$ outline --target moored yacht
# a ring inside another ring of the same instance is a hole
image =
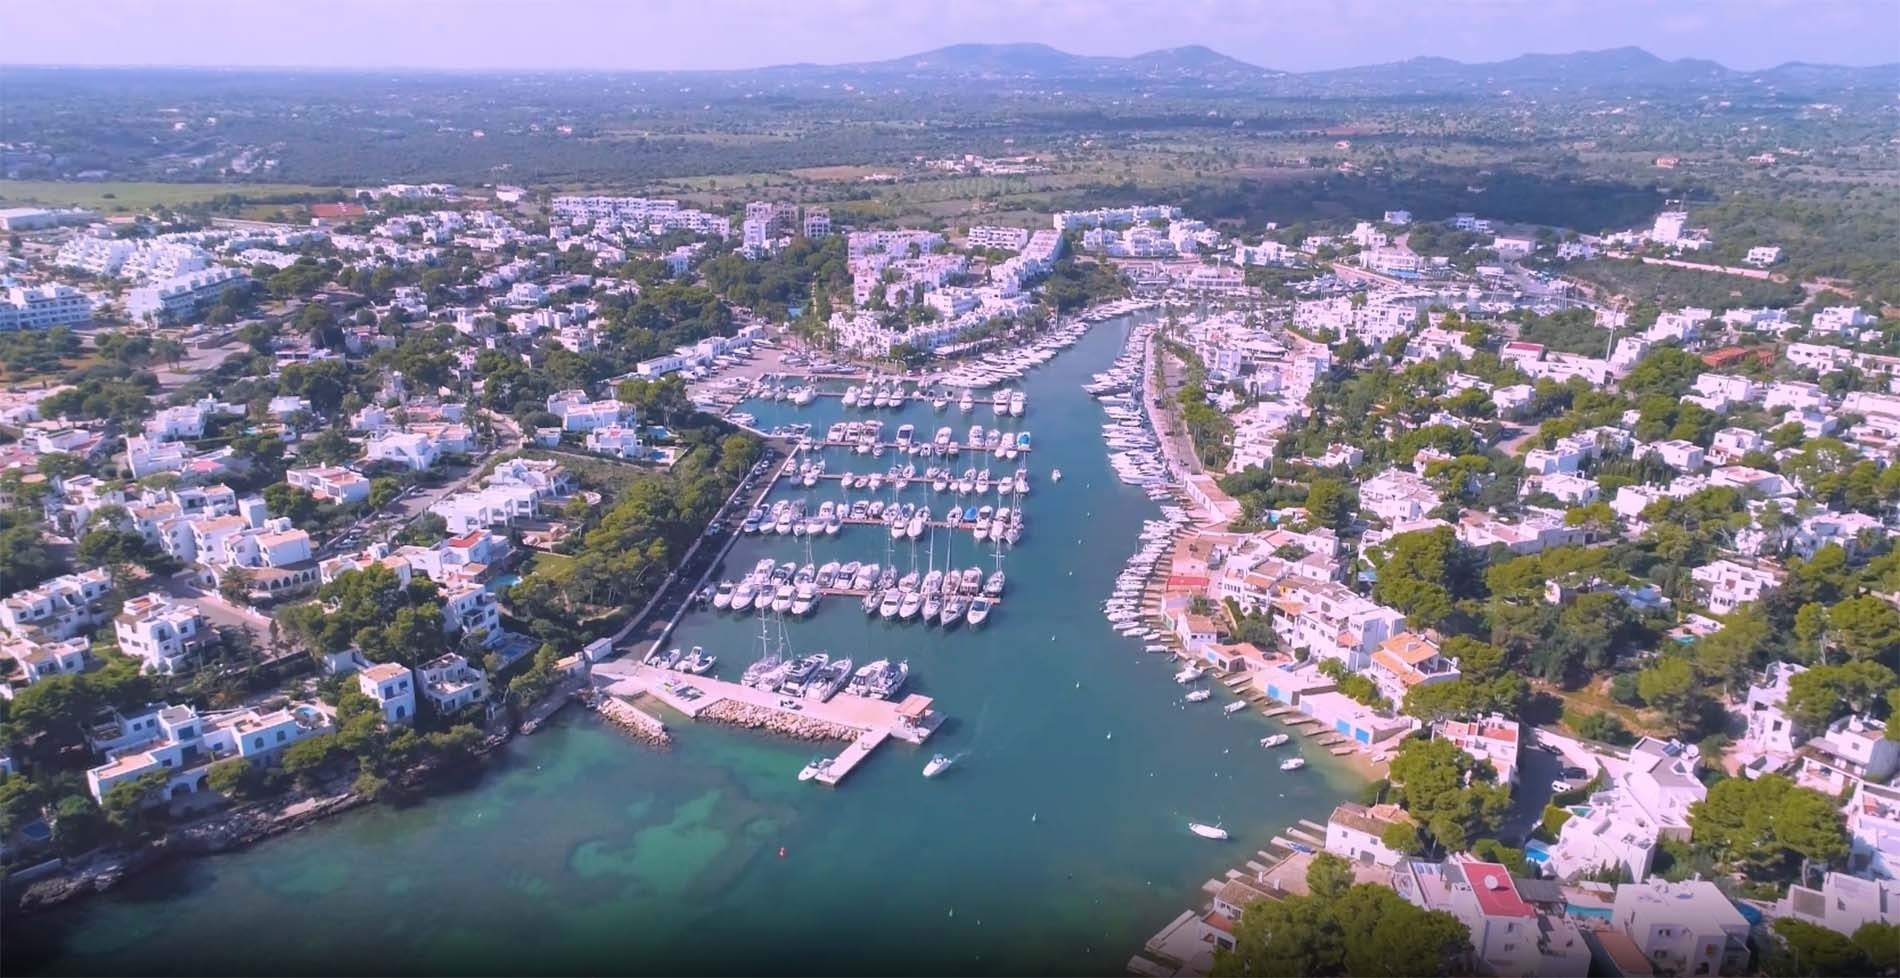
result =
[[[966,616],[967,623],[973,628],[980,626],[986,621],[992,607],[991,601],[987,598],[979,596],[971,599]]]
[[[717,610],[724,610],[730,608],[735,588],[732,582],[722,580],[715,589],[712,599],[712,606]]]

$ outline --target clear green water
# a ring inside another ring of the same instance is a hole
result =
[[[1289,775],[1255,742],[1274,728],[1257,714],[1221,715],[1225,696],[1183,707],[1167,661],[1114,634],[1096,612],[1154,504],[1113,479],[1099,436],[1100,412],[1078,386],[1119,350],[1126,326],[1108,322],[1027,379],[1028,415],[1010,426],[1034,431],[1027,535],[1006,559],[1011,591],[985,629],[943,631],[867,620],[853,599],[836,599],[788,630],[792,649],[908,657],[916,687],[954,718],[925,749],[892,742],[835,790],[795,781],[813,747],[673,718],[678,745],[654,752],[578,711],[505,750],[477,784],[411,807],[369,809],[227,856],[191,861],[51,915],[7,921],[0,966],[7,973],[229,974],[242,973],[1114,974],[1152,932],[1200,897],[1199,883],[1242,861],[1297,817],[1321,818],[1352,789],[1353,776],[1315,751],[1310,768]],[[757,655],[757,622],[707,613],[689,617],[676,641],[717,652],[728,677]],[[814,544],[815,560],[883,559],[888,534],[867,526]],[[969,416],[919,405],[874,416],[917,423],[922,434],[996,422],[985,403]],[[771,538],[744,540],[729,559],[733,575],[765,555],[802,558],[803,544]],[[842,407],[830,400],[811,407],[750,405],[763,423],[836,420]],[[1186,821],[1222,819],[1235,840],[1213,843],[1187,832]],[[956,768],[928,782],[919,771],[932,751],[963,754]],[[954,543],[956,565],[973,564],[974,542],[964,533]],[[834,450],[833,465],[889,466]]]

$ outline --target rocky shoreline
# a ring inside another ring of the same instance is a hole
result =
[[[753,706],[731,700],[721,700],[700,711],[697,719],[712,720],[744,728],[763,730],[795,739],[812,741],[827,740],[855,740],[861,732],[856,728],[802,716],[790,715],[782,710]]]
[[[173,828],[161,838],[132,851],[98,851],[10,893],[12,911],[28,914],[50,909],[113,888],[131,876],[159,867],[176,858],[218,854],[243,849],[273,836],[306,827],[328,817],[371,803],[375,799],[351,789],[276,805],[258,804],[217,813]],[[435,769],[419,767],[400,779],[405,787],[413,788],[428,780]],[[477,750],[477,756],[485,756],[505,744],[509,738],[490,736]]]
[[[610,695],[602,695],[595,708],[603,719],[637,739],[655,746],[670,746],[672,739],[663,722],[623,700]]]

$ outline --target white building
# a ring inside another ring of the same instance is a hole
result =
[[[1710,881],[1696,879],[1672,884],[1659,879],[1618,886],[1611,921],[1636,944],[1656,969],[1679,975],[1737,975],[1747,970],[1750,955],[1747,945],[1750,926],[1734,904]]]
[[[461,654],[450,652],[420,666],[419,682],[422,692],[439,714],[452,714],[472,704],[484,701],[487,695],[487,677],[483,671],[470,665]]]
[[[379,705],[383,713],[385,723],[392,725],[406,725],[413,722],[415,711],[414,677],[410,669],[397,663],[380,663],[361,670],[357,674],[358,687],[361,692]]]
[[[11,286],[0,298],[0,330],[19,329],[47,329],[60,326],[81,326],[91,322],[92,302],[84,293],[62,284],[50,283],[36,286]]]
[[[112,586],[110,575],[104,567],[87,570],[54,578],[32,588],[17,592],[0,601],[0,623],[11,636],[38,640],[62,640],[73,637],[103,620],[102,603]]]
[[[1728,614],[1743,605],[1757,601],[1767,592],[1781,585],[1787,576],[1781,569],[1765,562],[1744,563],[1724,558],[1691,570],[1691,577],[1701,590],[1709,609],[1718,614]]]
[[[127,601],[114,622],[114,631],[122,652],[144,661],[143,671],[170,675],[186,669],[197,652],[218,638],[207,620],[196,608],[180,604],[160,592],[151,592]]]
[[[966,238],[967,247],[1015,251],[1020,251],[1028,242],[1030,233],[1028,229],[996,226],[979,225],[971,227]]]
[[[151,319],[158,322],[168,322],[190,317],[228,291],[249,287],[249,274],[239,269],[218,266],[130,290],[127,300],[127,312],[134,319]]]
[[[359,473],[341,467],[322,467],[318,468],[295,468],[286,470],[286,483],[303,490],[318,499],[345,506],[368,502],[372,482]]]

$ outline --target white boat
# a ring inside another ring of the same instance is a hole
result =
[[[792,603],[790,609],[794,615],[802,616],[810,613],[814,608],[819,598],[819,594],[816,584],[812,582],[805,582],[796,586]]]
[[[1225,840],[1229,839],[1229,833],[1218,824],[1212,825],[1196,822],[1189,822],[1188,827],[1193,833],[1201,837],[1214,840]]]
[[[1174,679],[1178,684],[1185,684],[1193,682],[1201,678],[1204,674],[1204,670],[1194,664],[1188,664],[1175,674]]]
[[[794,587],[789,584],[781,584],[776,589],[770,604],[771,610],[776,613],[783,614],[791,610],[795,597]]]
[[[1222,712],[1227,715],[1231,715],[1246,709],[1247,704],[1243,701],[1237,701],[1228,704],[1222,708]]]
[[[923,599],[921,593],[913,590],[904,590],[900,601],[898,611],[898,617],[902,620],[909,620],[917,616],[922,607]]]
[[[828,758],[815,758],[802,769],[797,777],[799,781],[809,781],[826,771],[830,767],[832,760]]]
[[[1300,769],[1304,767],[1306,763],[1305,759],[1300,757],[1293,757],[1282,761],[1279,766],[1282,771],[1291,771]]]
[[[1184,697],[1186,701],[1196,703],[1205,701],[1210,698],[1212,694],[1210,689],[1195,689]]]
[[[1051,470],[1051,482],[1060,482],[1062,478],[1062,472],[1058,467]]]
[[[971,392],[967,388],[962,395],[958,403],[960,411],[967,413],[974,409],[974,400]]]
[[[897,615],[902,601],[902,595],[894,588],[885,593],[879,604],[878,613],[881,617],[888,619],[893,618]]]
[[[735,589],[729,603],[730,609],[737,612],[745,611],[753,605],[757,590],[757,586],[749,579],[740,582]]]
[[[971,599],[968,610],[965,615],[966,622],[973,628],[980,626],[985,622],[992,607],[992,602],[981,596]]]
[[[860,389],[856,386],[850,386],[844,393],[842,401],[844,407],[850,408],[858,405],[860,398]]]
[[[1010,393],[1008,404],[1008,413],[1013,417],[1020,417],[1025,413],[1026,397],[1022,391],[1018,390]]]
[[[1290,738],[1288,734],[1280,733],[1261,738],[1259,743],[1262,748],[1269,749],[1278,747],[1287,743]]]
[[[718,610],[728,609],[731,605],[735,588],[732,582],[722,580],[715,590],[712,600],[712,606]]]
[[[927,778],[934,777],[953,765],[955,759],[943,754],[935,754],[923,769],[923,776]]]

